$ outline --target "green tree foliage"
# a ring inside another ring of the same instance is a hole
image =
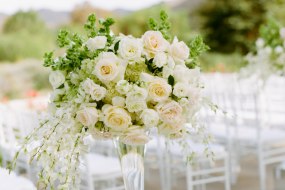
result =
[[[150,8],[145,9],[132,13],[129,14],[120,19],[116,20],[118,23],[116,28],[114,28],[114,32],[119,33],[119,32],[128,35],[126,34],[131,34],[136,37],[140,37],[144,32],[145,31],[149,29],[149,25],[145,22],[147,18],[153,17],[155,21],[156,20],[159,20],[159,17],[164,15],[160,15],[156,14],[158,13],[162,10],[167,10],[166,12],[168,13],[170,20],[171,26],[170,33],[174,34],[178,35],[177,36],[180,40],[189,41],[193,38],[192,34],[194,33],[190,34],[190,30],[188,12],[184,10],[178,11],[172,11],[162,4],[160,5],[154,6]],[[155,17],[154,17],[152,16],[155,15],[159,15]],[[163,24],[168,24],[166,23],[160,23]],[[155,26],[150,26],[153,27]],[[160,27],[162,26],[157,26]]]
[[[265,1],[261,0],[238,0],[240,1],[232,0],[206,0],[199,9],[198,12],[201,16],[203,20],[202,30],[205,32],[205,41],[211,48],[214,51],[226,53],[237,51],[244,53],[248,51],[251,44],[253,42],[256,40],[258,33],[258,28],[263,22],[265,18],[266,12]]]
[[[26,31],[33,34],[42,32],[43,31],[46,29],[44,22],[38,18],[38,15],[34,12],[30,11],[28,12],[24,12],[20,11],[16,13],[8,18],[4,24],[3,29],[3,33],[9,33],[22,31]]]
[[[285,1],[283,0],[273,0],[269,1],[266,1],[267,12],[267,16],[270,18],[273,18],[277,20],[283,25],[281,26],[285,26]]]

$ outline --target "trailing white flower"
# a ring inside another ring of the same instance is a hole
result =
[[[104,36],[97,36],[93,38],[89,38],[86,43],[86,45],[89,51],[94,51],[98,49],[101,49],[105,48],[107,42],[107,38]]]
[[[57,71],[52,71],[49,76],[49,81],[53,88],[54,89],[58,88],[59,87],[63,84],[64,84],[65,80],[65,78],[64,74],[60,71],[56,70]]]

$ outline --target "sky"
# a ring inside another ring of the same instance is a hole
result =
[[[97,7],[109,10],[112,10],[120,8],[128,10],[137,10],[143,8],[145,8],[162,1],[170,1],[168,0],[0,0],[0,12],[4,13],[9,14],[13,13],[19,10],[29,10],[34,9],[32,10],[45,9],[49,9],[59,11],[68,11],[73,9],[76,5],[87,1],[91,3],[93,5]]]

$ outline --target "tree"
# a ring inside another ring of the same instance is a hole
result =
[[[248,52],[251,43],[255,41],[258,35],[258,28],[263,22],[265,18],[266,14],[265,1],[261,0],[238,0],[240,1],[232,0],[208,0],[200,6],[198,12],[201,16],[203,20],[202,29],[205,33],[205,39],[206,43],[210,46],[212,50],[220,52],[227,53],[238,51],[244,53]]]
[[[38,15],[35,12],[31,11],[26,12],[20,11],[16,13],[8,18],[4,24],[3,29],[3,33],[11,33],[15,32],[26,31],[30,33],[38,33],[43,31],[46,29],[45,25],[43,21],[39,19]]]

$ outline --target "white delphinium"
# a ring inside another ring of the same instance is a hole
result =
[[[179,82],[174,85],[173,94],[178,97],[180,98],[185,97],[187,96],[189,91],[188,88],[189,90],[189,85],[186,83]]]
[[[102,100],[105,96],[107,92],[107,90],[103,87],[94,83],[94,81],[93,81],[89,78],[86,79],[86,80],[82,82],[82,87],[86,94],[88,94],[92,96],[90,97],[94,100],[98,101]]]
[[[65,78],[64,74],[60,71],[52,71],[49,76],[49,81],[53,88],[54,89],[58,88],[59,87],[65,82]]]

